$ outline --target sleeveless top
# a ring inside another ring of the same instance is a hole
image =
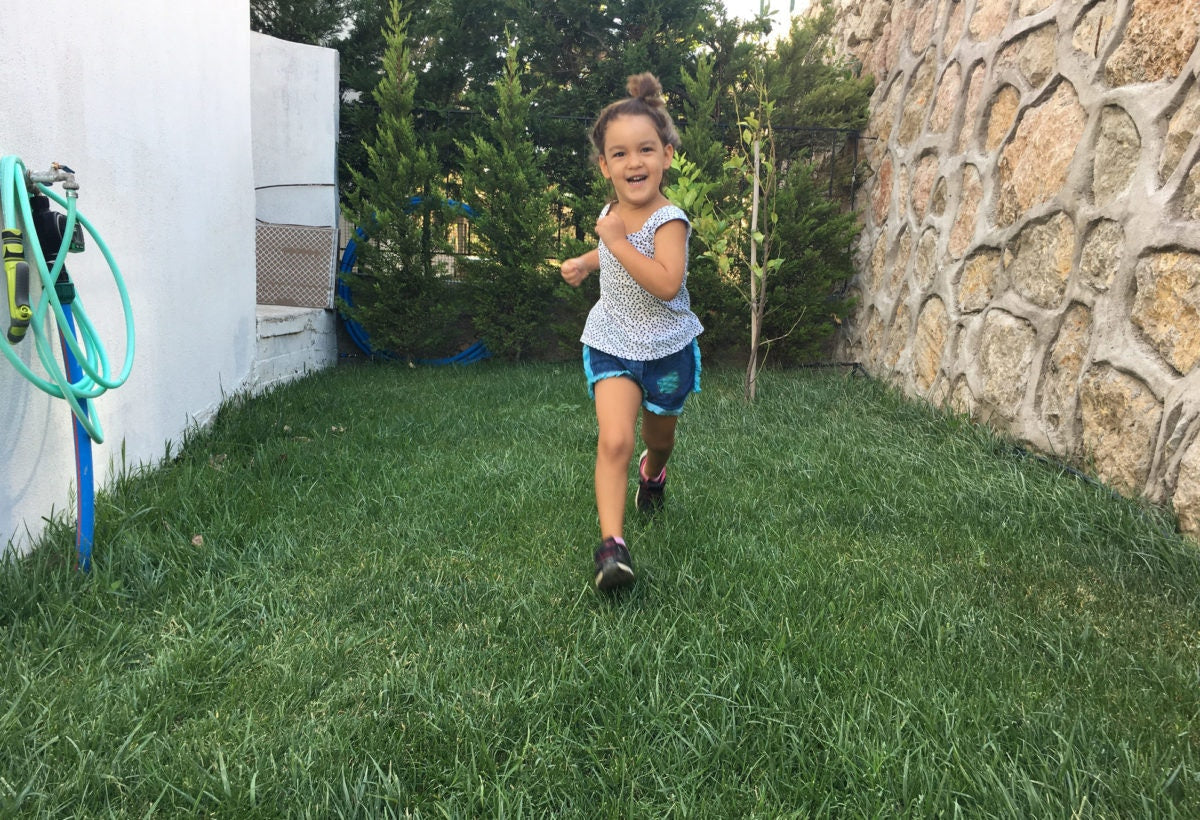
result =
[[[595,349],[624,359],[646,361],[662,358],[681,350],[703,331],[700,321],[690,308],[690,297],[686,287],[687,271],[687,249],[685,245],[685,268],[680,290],[672,299],[665,301],[653,296],[634,280],[603,242],[599,243],[600,273],[600,298],[589,313],[581,338],[583,343]],[[685,222],[689,240],[692,226],[683,210],[673,205],[664,205],[652,214],[641,228],[627,237],[633,246],[645,256],[652,258],[655,250],[655,231],[664,224],[677,219]],[[610,205],[602,210],[602,216],[608,212]]]

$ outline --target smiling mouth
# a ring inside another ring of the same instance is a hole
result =
[[[634,184],[643,182],[648,179],[648,175],[641,175],[627,178],[627,183]]]

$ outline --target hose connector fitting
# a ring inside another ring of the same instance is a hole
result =
[[[39,184],[46,185],[52,185],[57,182],[61,182],[68,196],[78,197],[79,185],[75,178],[75,172],[70,168],[57,162],[53,162],[49,171],[37,172],[26,170],[26,183],[32,194],[35,186]]]

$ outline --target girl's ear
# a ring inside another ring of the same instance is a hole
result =
[[[667,143],[664,150],[666,159],[665,167],[667,168],[671,167],[672,162],[675,152],[674,144]]]
[[[607,179],[611,179],[610,172],[605,158],[602,155],[596,158],[603,177]]]

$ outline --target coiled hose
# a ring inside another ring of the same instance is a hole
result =
[[[90,571],[95,519],[95,494],[91,442],[102,443],[103,430],[88,401],[124,384],[131,372],[135,346],[132,312],[125,282],[106,244],[88,221],[76,210],[77,190],[73,172],[58,166],[45,174],[30,174],[17,156],[0,157],[0,210],[3,214],[3,253],[10,327],[0,343],[0,351],[27,380],[49,395],[66,400],[74,416],[72,427],[76,466],[77,523],[76,542],[79,570]],[[108,358],[64,265],[69,251],[83,249],[75,244],[77,224],[90,235],[106,259],[120,295],[125,323],[126,355],[120,372],[114,376]],[[35,348],[48,379],[38,376],[20,359],[15,348],[27,335],[32,328]],[[27,257],[32,257],[42,289],[35,308],[32,304]],[[49,316],[54,315],[64,365],[60,368],[52,350]],[[40,180],[63,182],[67,197],[60,197]],[[47,198],[66,208],[66,216],[49,211]],[[29,195],[39,191],[36,214]],[[46,257],[43,241],[50,245],[52,264]]]
[[[49,379],[37,375],[20,358],[11,335],[0,341],[0,351],[27,380],[47,394],[67,401],[75,418],[95,443],[104,442],[103,429],[94,413],[89,412],[83,403],[125,383],[132,369],[135,347],[133,317],[126,284],[107,246],[90,222],[76,211],[77,196],[71,190],[64,198],[42,183],[31,186],[67,211],[62,242],[51,267],[37,238],[35,219],[29,196],[30,187],[24,162],[14,156],[4,156],[0,161],[0,203],[6,240],[14,235],[25,241],[26,256],[31,256],[41,283],[41,295],[28,312],[28,328],[32,330],[38,358]],[[114,374],[108,355],[83,305],[66,275],[65,262],[77,225],[81,226],[91,237],[109,265],[121,301],[125,326],[125,357],[120,371]],[[78,377],[73,380],[55,358],[51,334],[50,316],[56,321],[61,342],[77,362],[80,370]],[[9,292],[10,309],[14,295]]]

